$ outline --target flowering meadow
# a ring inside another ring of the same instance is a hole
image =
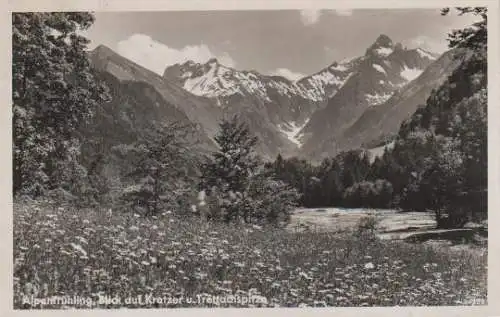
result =
[[[27,297],[78,296],[96,299],[104,295],[124,298],[144,294],[152,294],[157,297],[208,296],[251,296],[262,299],[256,303],[204,303],[200,305],[185,303],[157,303],[149,305],[130,304],[125,307],[213,307],[220,306],[243,307],[282,307],[463,305],[486,304],[487,251],[477,252],[449,250],[445,247],[437,249],[426,245],[371,239],[349,232],[293,232],[269,228],[203,223],[196,219],[181,219],[168,212],[150,218],[101,210],[78,210],[67,207],[51,207],[33,203],[14,204],[14,308],[19,309],[41,308],[31,306],[22,300]],[[119,308],[109,303],[95,306],[99,308]],[[66,308],[60,305],[47,305],[42,308]]]

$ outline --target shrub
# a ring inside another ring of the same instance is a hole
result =
[[[375,233],[377,226],[380,221],[376,216],[365,216],[360,219],[359,220],[356,226],[354,234],[357,237],[364,240],[374,240],[376,236]]]
[[[260,181],[255,183],[250,190],[251,190],[250,195],[254,204],[249,206],[251,214],[255,220],[255,222],[266,223],[278,226],[282,226],[288,224],[290,220],[290,212],[297,207],[297,203],[300,198],[298,191],[281,181],[265,177],[262,177]]]
[[[346,207],[359,207],[382,208],[388,208],[391,204],[393,189],[391,183],[385,180],[378,179],[374,182],[366,181],[359,182],[346,189],[343,195],[344,203]]]

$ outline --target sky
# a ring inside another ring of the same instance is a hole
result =
[[[471,17],[453,14],[441,17],[439,9],[364,9],[344,10],[274,10],[214,11],[111,12],[99,12],[95,14],[96,20],[94,25],[84,33],[91,40],[90,49],[102,43],[124,56],[149,69],[161,74],[167,66],[191,60],[202,63],[213,57],[217,58],[221,64],[241,70],[253,70],[270,75],[281,75],[293,80],[316,72],[335,62],[363,55],[366,50],[380,34],[384,34],[410,48],[420,47],[436,53],[443,53],[447,48],[447,33],[454,29],[470,25],[473,21]]]

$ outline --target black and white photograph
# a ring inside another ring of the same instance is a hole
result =
[[[12,225],[12,306],[14,310],[59,310],[174,309],[263,308],[329,308],[348,307],[487,306],[495,299],[488,295],[488,45],[488,6],[478,6],[471,0],[471,6],[353,8],[172,10],[11,11],[11,45]]]

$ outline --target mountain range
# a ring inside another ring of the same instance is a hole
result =
[[[295,81],[279,76],[270,76],[254,71],[239,70],[223,65],[215,57],[204,63],[187,62],[168,66],[161,76],[123,57],[105,46],[100,46],[90,53],[91,61],[94,67],[115,89],[114,100],[109,107],[116,125],[123,120],[138,129],[150,120],[170,120],[183,122],[195,128],[199,142],[207,149],[216,149],[213,138],[221,118],[236,114],[247,123],[252,132],[259,138],[258,152],[266,159],[273,159],[278,154],[301,157],[316,161],[348,149],[376,147],[396,133],[402,122],[413,114],[416,110],[459,64],[459,60],[453,59],[453,52],[449,51],[440,56],[420,48],[408,49],[392,41],[387,35],[380,35],[366,50],[364,55],[341,62],[335,62],[315,73]],[[153,115],[146,116],[139,113],[150,111]]]

